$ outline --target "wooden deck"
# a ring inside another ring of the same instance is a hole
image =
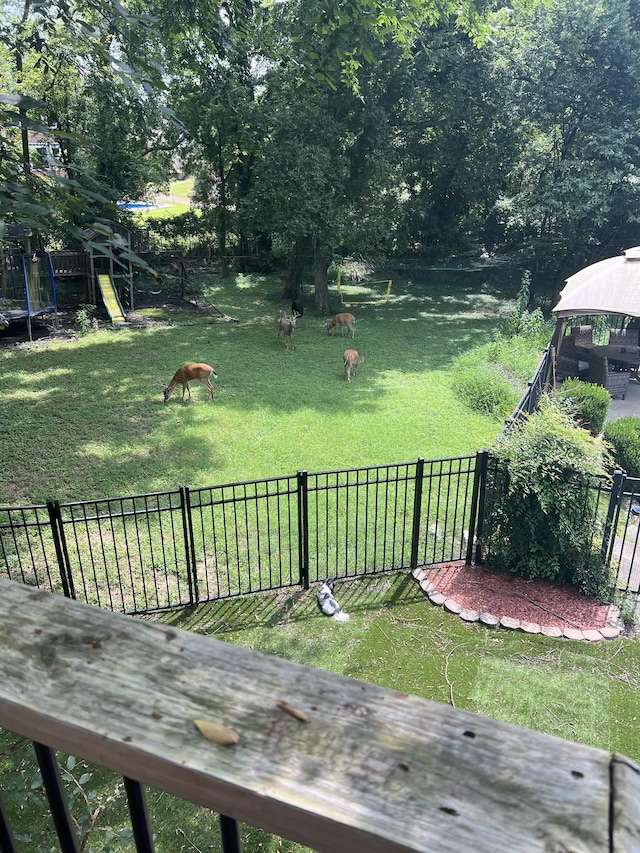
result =
[[[629,853],[640,850],[640,768],[627,758],[493,720],[489,718],[154,623],[108,612],[11,581],[0,580],[0,726],[213,810],[322,851],[384,853],[412,852],[537,853],[565,850],[575,853]],[[238,734],[225,743],[204,739],[196,720],[221,724]]]

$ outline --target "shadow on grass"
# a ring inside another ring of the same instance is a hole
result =
[[[156,491],[182,483],[200,485],[274,476],[271,458],[282,458],[284,470],[294,470],[300,455],[291,453],[292,441],[281,454],[282,435],[304,433],[315,439],[305,446],[306,469],[334,469],[332,445],[319,437],[337,427],[345,436],[338,466],[371,464],[376,458],[399,458],[398,448],[412,446],[414,453],[432,458],[449,454],[439,449],[456,442],[456,453],[475,449],[467,437],[477,430],[484,447],[486,431],[495,428],[484,415],[466,414],[464,434],[442,428],[458,402],[446,373],[456,355],[493,334],[503,291],[483,279],[440,280],[429,270],[426,281],[395,281],[391,299],[384,306],[359,308],[356,337],[329,337],[307,294],[307,309],[296,333],[296,350],[288,350],[276,339],[278,310],[289,307],[282,299],[282,282],[276,277],[237,277],[221,284],[212,302],[239,319],[234,325],[207,317],[190,327],[164,326],[103,332],[65,343],[3,354],[0,381],[2,419],[12,426],[1,448],[13,482],[4,499],[8,503],[27,503],[55,498],[61,501]],[[205,390],[197,384],[183,406],[177,392],[165,407],[160,386],[167,383],[178,367],[191,361],[207,361],[218,371],[212,404],[207,404]],[[353,343],[366,360],[354,383],[345,383],[342,352]],[[407,426],[404,439],[388,422],[389,413]],[[47,454],[33,453],[34,440]],[[272,447],[270,458],[262,449]]]
[[[157,617],[158,621],[192,632],[221,636],[227,633],[256,628],[274,628],[285,624],[302,623],[319,617],[324,618],[318,608],[316,595],[319,584],[314,582],[309,590],[289,588],[187,607],[161,613]],[[403,572],[358,577],[337,582],[334,593],[343,610],[351,616],[414,604],[424,600],[424,596],[410,574]]]

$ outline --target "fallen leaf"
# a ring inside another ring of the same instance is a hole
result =
[[[232,729],[222,724],[213,721],[195,720],[194,723],[203,736],[210,741],[216,743],[223,745],[233,745],[239,742],[239,734]]]

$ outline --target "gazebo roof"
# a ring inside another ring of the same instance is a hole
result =
[[[581,270],[567,279],[558,303],[553,309],[558,318],[583,315],[614,314],[640,318],[640,247],[634,247],[626,250],[622,255],[600,261]]]

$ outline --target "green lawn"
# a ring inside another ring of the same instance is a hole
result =
[[[430,603],[414,579],[402,573],[344,582],[336,586],[336,597],[351,619],[343,623],[320,615],[315,598],[315,590],[270,594],[167,613],[160,617],[163,622],[316,667],[421,696],[602,749],[620,752],[640,761],[640,645],[628,638],[599,644],[546,638],[468,624]]]
[[[190,198],[194,188],[194,178],[188,178],[181,181],[177,181],[171,184],[170,187],[169,194],[177,197],[186,198]]]
[[[206,282],[212,303],[238,322],[169,315],[153,328],[106,331],[55,344],[37,344],[0,351],[0,416],[7,427],[0,436],[4,475],[0,487],[0,503],[14,505],[56,498],[63,500],[131,494],[181,485],[203,486],[285,474],[304,468],[313,471],[463,455],[489,445],[503,421],[469,412],[452,393],[451,364],[456,355],[491,338],[506,297],[517,292],[517,280],[509,290],[487,276],[443,280],[435,274],[420,281],[395,281],[390,300],[384,305],[351,307],[357,318],[355,339],[328,336],[309,301],[289,352],[276,337],[282,287],[280,279],[238,275],[224,280],[209,277]],[[428,603],[414,580],[397,574],[343,584],[335,591],[351,619],[343,624],[319,615],[313,590],[280,592],[166,613],[158,617],[173,625],[521,725],[640,759],[640,645],[632,639],[596,644],[561,641],[469,625]],[[151,790],[149,800],[159,851],[219,849],[213,815]],[[210,362],[219,373],[213,404],[207,404],[204,388],[193,386],[193,401],[183,406],[176,396],[164,406],[159,381],[167,382],[177,367],[195,360]],[[92,773],[90,808],[101,807],[93,844],[100,850],[108,827],[122,827],[125,803],[110,774],[77,766],[72,774]],[[34,850],[50,850],[50,836],[38,822],[39,806],[19,808],[30,797],[18,789],[11,807]],[[5,734],[0,741],[0,773],[19,766],[28,792],[33,772],[27,745],[12,747],[14,739]],[[246,850],[298,851],[302,848],[244,827]],[[366,359],[351,384],[343,380],[341,355],[346,346],[355,346]],[[123,840],[109,839],[113,851],[127,850]],[[89,822],[78,799],[79,822],[84,828]]]
[[[281,279],[241,275],[226,279],[207,279],[212,303],[238,322],[171,314],[166,322],[153,327],[101,331],[75,340],[0,350],[0,415],[9,428],[0,435],[0,453],[7,476],[0,485],[0,504],[11,504],[126,495],[187,485],[197,487],[293,473],[300,469],[319,471],[464,455],[485,447],[501,428],[501,420],[470,412],[452,391],[451,362],[459,352],[491,337],[505,294],[491,294],[488,284],[450,286],[444,292],[428,281],[418,286],[398,281],[386,305],[351,307],[357,318],[355,339],[327,335],[322,317],[310,307],[299,322],[291,351],[277,337],[279,310],[290,308],[281,299]],[[212,364],[218,373],[213,404],[207,404],[205,390],[196,382],[191,403],[181,405],[179,392],[164,406],[159,382],[167,383],[177,368],[193,360]],[[343,381],[342,352],[353,345],[366,359],[351,384]]]
[[[171,184],[167,193],[160,193],[157,197],[158,207],[133,211],[132,214],[138,225],[143,228],[147,219],[166,219],[181,215],[192,209],[189,202],[194,186],[194,180],[190,178],[182,181],[175,182]]]

